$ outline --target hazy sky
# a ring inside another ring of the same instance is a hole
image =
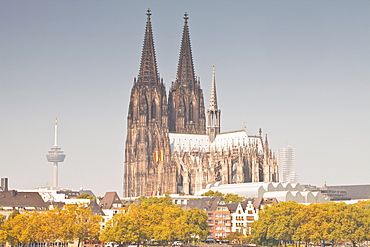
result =
[[[222,131],[242,129],[246,120],[248,134],[257,134],[260,127],[268,135],[273,151],[287,144],[296,149],[296,169],[300,182],[317,185],[358,184],[370,184],[370,1],[275,1],[207,1],[97,1],[93,0],[79,1],[0,1],[0,177],[9,177],[9,187],[14,190],[52,185],[52,164],[47,162],[45,155],[54,143],[54,117],[59,119],[59,145],[67,155],[65,162],[59,165],[59,187],[74,189],[91,189],[98,195],[104,195],[104,191],[116,191],[122,196],[124,149],[126,134],[126,120],[130,92],[134,78],[138,75],[146,18],[146,9],[151,7],[154,38],[159,72],[168,88],[176,72],[182,32],[184,12],[188,12],[195,71],[200,78],[208,108],[212,69],[215,64],[219,108],[222,112]]]

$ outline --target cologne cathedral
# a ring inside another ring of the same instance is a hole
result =
[[[188,16],[185,12],[182,38],[176,78],[172,82],[168,96],[163,81],[159,76],[156,59],[151,20],[151,12],[148,8],[146,25],[139,74],[134,80],[130,98],[127,120],[127,135],[125,151],[124,176],[124,197],[158,195],[166,192],[191,195],[213,183],[231,184],[253,182],[278,182],[278,176],[276,159],[269,148],[267,137],[263,139],[261,129],[257,135],[248,135],[245,129],[224,133],[220,132],[220,121],[221,113],[217,103],[215,72],[213,68],[209,109],[205,109],[203,93],[200,82],[195,75],[190,39],[188,21]]]

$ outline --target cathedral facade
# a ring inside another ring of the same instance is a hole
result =
[[[243,130],[224,133],[220,132],[220,122],[221,112],[218,108],[217,99],[215,73],[213,69],[209,109],[205,110],[204,98],[200,83],[195,76],[191,47],[187,14],[184,15],[184,24],[179,58],[176,79],[172,82],[168,96],[163,81],[159,76],[156,59],[151,20],[151,12],[148,10],[139,74],[134,80],[130,98],[127,120],[127,134],[125,150],[124,177],[124,197],[169,193],[192,194],[210,184],[217,182],[224,184],[255,182],[278,182],[278,176],[276,159],[269,148],[267,137],[263,140],[262,131],[257,135],[249,135]]]

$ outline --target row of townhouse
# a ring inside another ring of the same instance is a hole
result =
[[[227,203],[220,197],[206,197],[202,198],[194,199],[188,201],[187,205],[182,205],[183,209],[196,208],[204,210],[208,216],[208,223],[210,230],[209,237],[215,239],[224,238],[232,232],[240,232],[246,235],[250,234],[252,223],[258,219],[258,213],[260,209],[272,203],[277,203],[276,199],[272,198],[271,199],[265,198],[256,198],[246,199],[242,202],[233,202]]]

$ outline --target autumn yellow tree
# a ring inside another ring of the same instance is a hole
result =
[[[0,215],[0,243],[5,241],[5,237],[3,229],[3,225],[5,221],[5,217],[4,215]]]
[[[31,227],[30,232],[32,236],[32,241],[50,243],[54,242],[59,239],[59,229],[61,225],[61,221],[57,210],[50,210],[52,211],[32,212],[31,211],[28,223]]]
[[[183,211],[179,206],[174,204],[169,196],[167,195],[164,197],[144,197],[140,199],[142,203],[141,207],[146,211],[152,212],[149,221],[151,221],[151,228],[155,239],[161,241],[170,242],[176,239],[190,240],[193,239],[204,239],[208,236],[209,228],[207,223],[208,215],[203,211],[196,208]]]
[[[63,209],[59,213],[62,224],[60,225],[59,238],[64,242],[78,240],[78,245],[79,247],[82,241],[93,239],[98,239],[100,231],[100,224],[102,217],[98,215],[93,215],[90,208],[85,207],[82,205],[65,205]]]
[[[106,225],[105,229],[100,236],[100,240],[104,242],[112,242],[110,241],[119,242],[135,242],[138,244],[147,239],[151,236],[150,224],[150,220],[148,219],[148,215],[138,204],[132,204],[127,208],[126,212],[122,212],[115,215],[113,217]]]
[[[14,245],[18,243],[28,243],[32,242],[49,243],[59,240],[64,242],[77,240],[79,245],[83,241],[87,239],[97,239],[100,231],[100,226],[101,216],[97,216],[92,214],[90,209],[83,206],[71,205],[66,205],[62,210],[54,209],[55,210],[36,212],[26,212],[9,217],[0,230],[0,237],[2,240]]]
[[[8,219],[3,225],[0,235],[4,242],[7,242],[13,246],[19,243],[30,243],[32,239],[32,225],[29,224],[30,215],[26,213],[24,214],[18,214],[13,217],[8,218]]]
[[[140,198],[141,204],[132,204],[123,212],[115,215],[107,224],[105,229],[101,234],[100,239],[105,242],[111,241],[120,242],[134,242],[138,244],[153,239],[167,243],[177,239],[205,238],[208,234],[207,215],[199,209],[183,211],[180,207],[174,204],[169,196],[161,197]]]

